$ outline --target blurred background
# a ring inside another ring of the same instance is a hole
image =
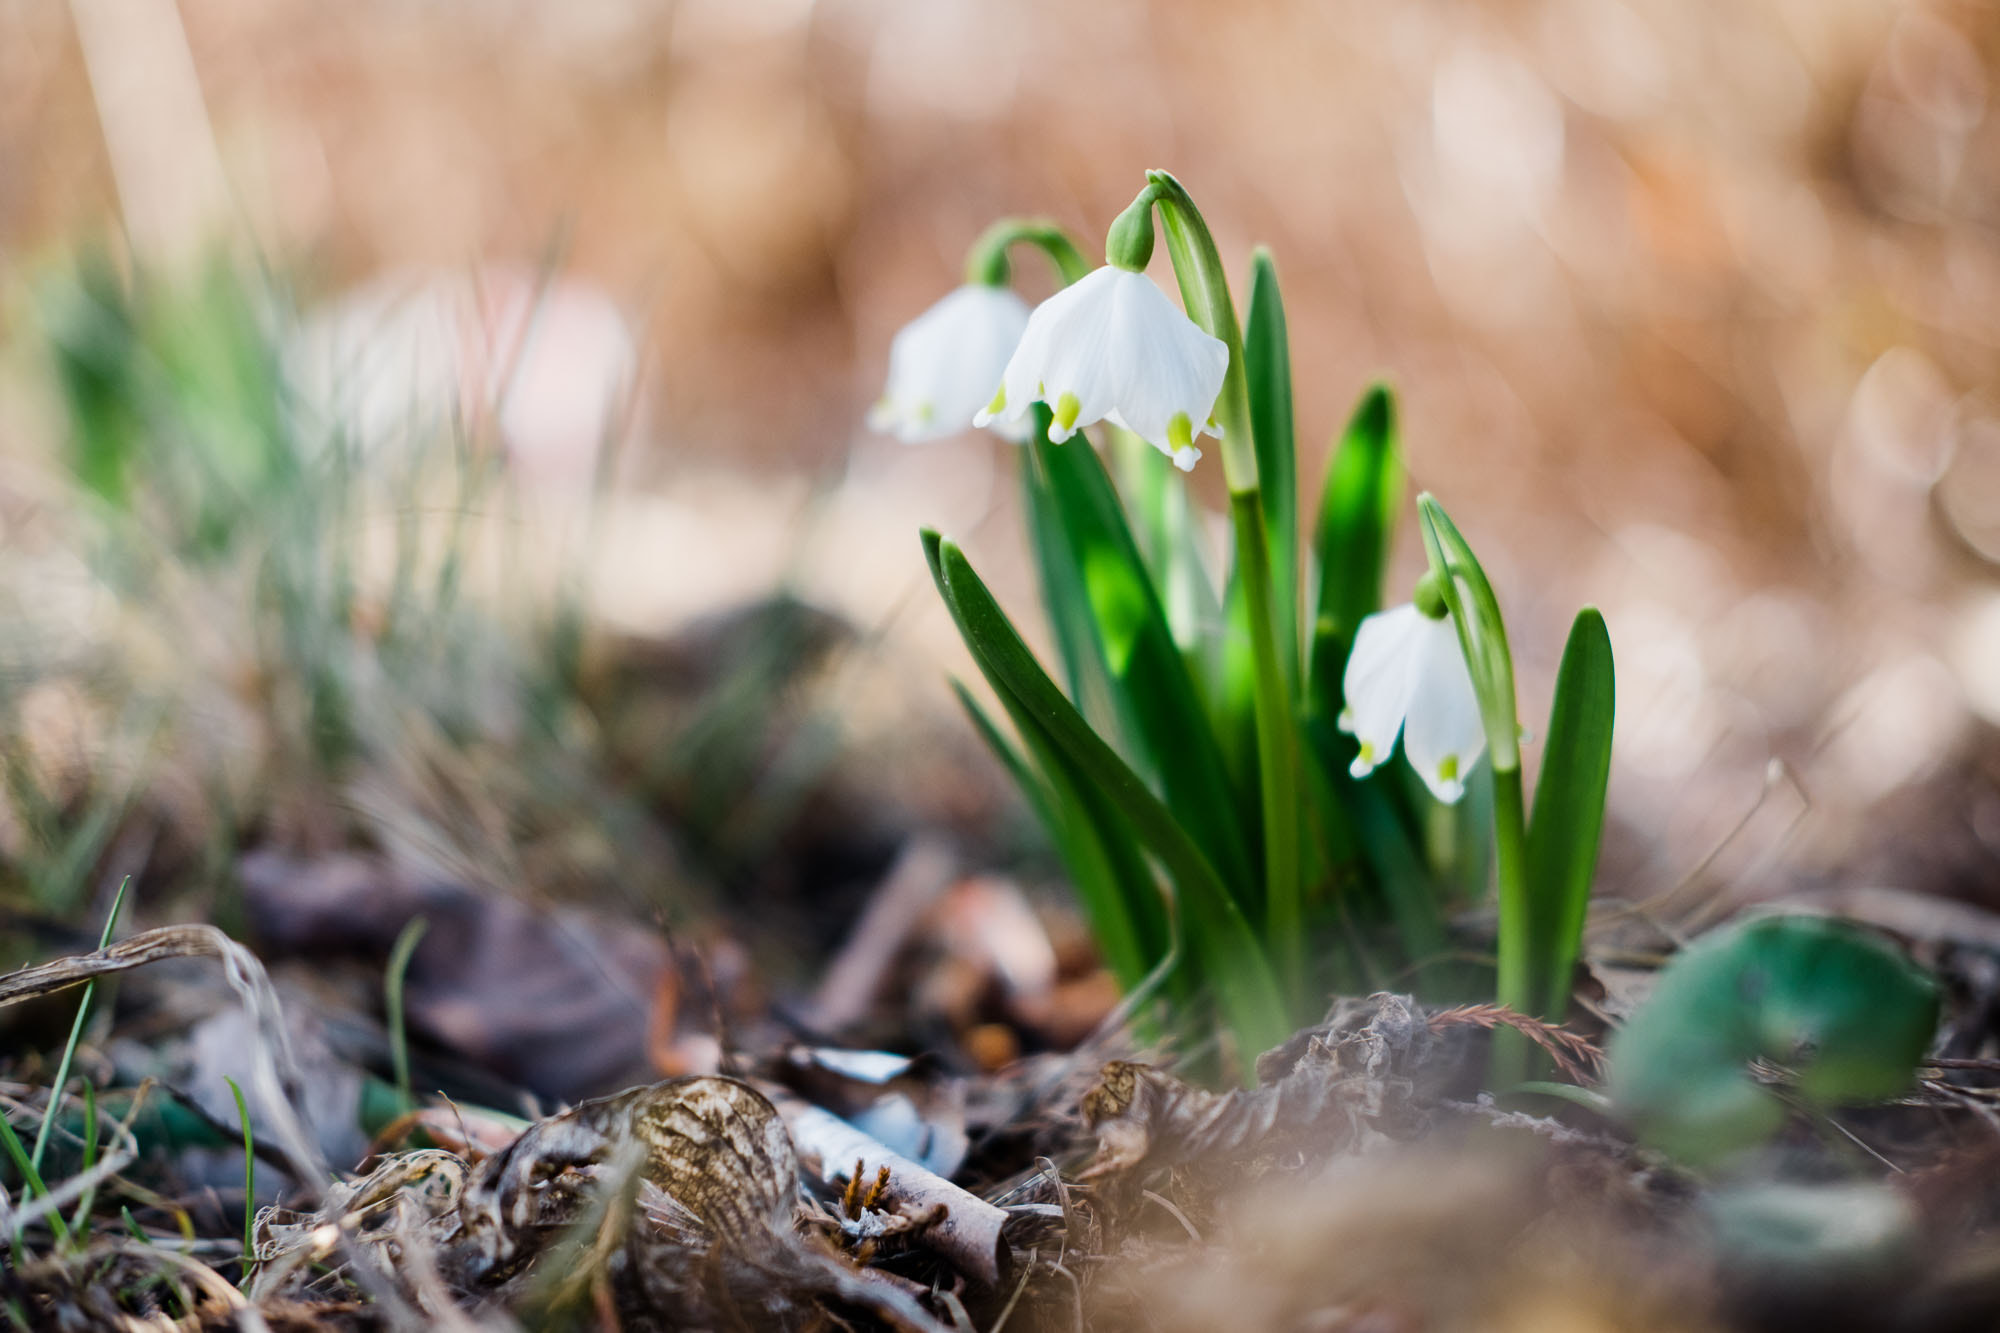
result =
[[[965,541],[1025,623],[1033,620],[1006,445],[981,436],[912,450],[864,431],[894,330],[957,281],[966,245],[998,214],[1047,214],[1094,243],[1153,166],[1181,176],[1240,270],[1256,242],[1274,248],[1291,318],[1305,486],[1372,377],[1398,386],[1414,478],[1448,505],[1493,571],[1523,666],[1524,716],[1542,716],[1567,617],[1584,601],[1603,607],[1619,657],[1619,726],[1603,893],[1760,898],[1812,887],[1914,889],[2000,902],[2000,126],[1990,107],[2000,11],[1990,0],[1549,0],[1516,4],[898,0],[0,0],[0,255],[6,266],[0,467],[9,809],[0,838],[19,900],[62,910],[136,866],[194,886],[249,847],[314,858],[359,846],[407,874],[624,898],[654,915],[771,870],[773,839],[795,840],[796,938],[826,948],[911,827],[946,826],[1018,853],[1032,838],[944,689],[964,660],[927,581],[914,532],[931,523]],[[315,437],[342,441],[353,495],[299,462]],[[431,466],[411,441],[438,437],[482,479]],[[1398,581],[1421,562],[1408,531]]]

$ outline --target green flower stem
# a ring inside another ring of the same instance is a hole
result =
[[[1522,772],[1518,765],[1492,770],[1498,894],[1498,967],[1496,998],[1500,1004],[1530,1016],[1536,1010],[1531,908],[1526,870],[1526,823]],[[1509,1026],[1495,1030],[1489,1078],[1492,1087],[1505,1088],[1535,1077],[1534,1052],[1521,1032]]]
[[[1031,244],[1044,252],[1055,266],[1064,285],[1072,284],[1088,273],[1092,267],[1068,233],[1055,223],[1037,219],[1006,218],[992,223],[967,252],[966,277],[967,283],[997,286],[1006,285],[1012,276],[1006,251],[1017,243]]]
[[[1168,172],[1148,172],[1148,184],[1166,231],[1169,251],[1189,316],[1229,348],[1229,362],[1214,414],[1223,431],[1220,452],[1231,502],[1238,574],[1242,580],[1253,651],[1257,742],[1266,883],[1266,936],[1284,981],[1295,1000],[1302,998],[1303,966],[1301,879],[1299,757],[1285,663],[1296,656],[1296,645],[1282,645],[1278,633],[1268,531],[1254,439],[1241,334],[1220,256],[1210,231],[1186,190]]]
[[[1519,729],[1512,663],[1503,622],[1491,584],[1466,541],[1434,498],[1427,493],[1418,497],[1420,525],[1428,561],[1453,620],[1478,699],[1493,778],[1498,919],[1497,1002],[1524,1014],[1537,1017],[1537,950],[1529,892],[1526,815],[1519,747]],[[1531,1077],[1532,1051],[1520,1033],[1509,1028],[1495,1034],[1491,1083],[1503,1088]]]

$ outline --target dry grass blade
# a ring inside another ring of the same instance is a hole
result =
[[[1602,1051],[1587,1039],[1561,1026],[1522,1014],[1505,1006],[1490,1003],[1459,1006],[1432,1014],[1427,1021],[1430,1031],[1441,1032],[1454,1027],[1468,1026],[1488,1031],[1505,1026],[1520,1032],[1552,1058],[1566,1077],[1579,1084],[1592,1084],[1600,1079],[1604,1056]]]
[[[63,958],[0,976],[0,1006],[64,990],[103,976],[114,975],[177,957],[214,957],[223,964],[225,978],[243,1002],[260,1037],[254,1053],[252,1084],[261,1109],[298,1183],[319,1194],[329,1183],[327,1168],[312,1137],[306,1133],[294,1110],[304,1092],[277,1000],[260,960],[213,925],[178,925],[147,930],[94,953]]]

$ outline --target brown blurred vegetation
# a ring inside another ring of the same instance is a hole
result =
[[[1238,265],[1258,241],[1275,249],[1291,318],[1307,486],[1362,384],[1384,374],[1400,387],[1412,467],[1479,545],[1506,600],[1534,717],[1572,608],[1602,604],[1620,657],[1617,809],[1632,835],[1607,871],[1641,893],[1665,888],[1748,815],[1713,874],[1752,881],[1777,858],[1809,871],[1897,854],[1893,875],[1977,893],[2000,859],[2000,586],[2000,130],[1989,87],[2000,62],[2000,6],[1975,0],[1552,0],[1515,4],[905,0],[183,1],[179,10],[228,190],[213,214],[327,293],[387,271],[540,261],[612,294],[648,340],[651,393],[637,472],[709,520],[670,531],[711,544],[628,559],[627,579],[724,583],[785,562],[741,553],[820,524],[806,589],[866,619],[910,597],[911,642],[949,646],[949,631],[923,594],[916,522],[972,523],[1005,485],[986,475],[1004,447],[976,439],[909,456],[860,432],[894,329],[955,281],[965,244],[996,214],[1046,213],[1093,239],[1155,165],[1181,175]],[[121,202],[74,19],[99,3],[0,0],[0,251],[20,263],[114,226]],[[995,562],[1018,541],[1003,507],[977,538]],[[836,498],[810,514],[797,496],[817,485]],[[1772,758],[1789,766],[1758,806]]]

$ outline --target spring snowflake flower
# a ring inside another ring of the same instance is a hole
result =
[[[891,345],[888,379],[884,394],[869,414],[869,425],[912,444],[938,439],[970,428],[1030,322],[1027,303],[1007,287],[970,282],[952,291],[897,333]],[[1018,442],[1026,437],[1026,426],[1008,422],[999,432]]]
[[[1438,800],[1453,804],[1464,794],[1463,776],[1485,751],[1485,734],[1474,688],[1452,621],[1437,597],[1420,588],[1418,601],[1365,617],[1359,628],[1343,679],[1347,705],[1338,722],[1342,730],[1357,736],[1361,749],[1350,770],[1355,777],[1365,776],[1390,756],[1401,732],[1406,757]]]
[[[1145,274],[1108,263],[1055,295],[1034,310],[1001,378],[1001,389],[974,419],[980,426],[996,420],[1021,422],[1036,399],[1049,403],[1055,417],[1048,438],[1059,444],[1081,429],[1102,419],[1133,431],[1170,457],[1181,470],[1189,470],[1202,455],[1192,442],[1198,432],[1221,435],[1210,416],[1229,364],[1228,345],[1201,330]]]

